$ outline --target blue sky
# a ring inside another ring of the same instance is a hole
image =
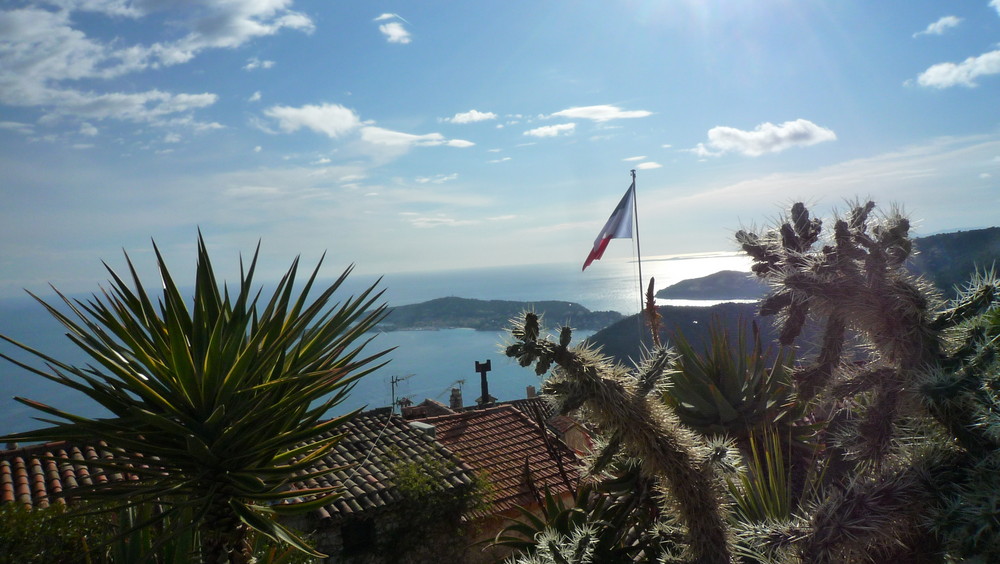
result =
[[[261,241],[265,275],[283,270],[298,253],[311,264],[326,250],[331,274],[354,262],[360,272],[377,273],[581,261],[636,170],[643,256],[736,250],[731,234],[744,225],[765,223],[793,201],[804,200],[825,216],[857,196],[900,205],[913,216],[918,234],[1000,225],[1000,0],[881,1],[758,0],[415,2],[248,0],[65,0],[8,2],[0,7],[0,296],[20,295],[22,287],[45,293],[48,282],[68,291],[93,290],[106,278],[101,259],[118,268],[123,250],[147,265],[153,238],[179,271],[191,267],[199,226],[219,264],[229,265]],[[629,246],[614,242],[603,260],[630,260]]]

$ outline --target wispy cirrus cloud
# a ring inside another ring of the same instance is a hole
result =
[[[770,153],[776,153],[795,147],[809,146],[828,141],[836,140],[836,134],[831,130],[804,119],[798,119],[777,125],[767,122],[758,125],[754,130],[748,131],[726,126],[717,126],[708,131],[708,144],[699,143],[692,151],[700,157],[717,156],[731,152],[755,157]]]
[[[592,106],[573,107],[553,113],[550,117],[563,117],[573,119],[588,119],[599,123],[617,119],[629,119],[646,117],[652,115],[652,112],[644,110],[624,110],[616,106],[610,105],[594,105]]]
[[[475,146],[471,141],[455,139],[449,140],[439,133],[432,133],[419,135],[406,133],[373,126],[361,127],[361,139],[372,144],[399,147],[424,146],[437,146],[442,145],[461,148]]]
[[[557,124],[556,125],[544,126],[525,131],[523,135],[538,137],[553,137],[564,134],[571,134],[575,129],[576,125],[575,123]]]
[[[31,124],[19,122],[5,121],[0,121],[0,130],[8,130],[27,135],[34,133],[34,126]]]
[[[913,34],[914,38],[924,35],[942,35],[948,30],[958,26],[963,19],[953,16],[945,16],[930,24],[923,30]]]
[[[415,178],[415,182],[419,184],[442,184],[454,180],[458,178],[458,173],[453,173],[447,175],[441,174],[430,177],[419,177]]]

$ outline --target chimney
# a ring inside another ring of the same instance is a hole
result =
[[[463,408],[463,401],[461,388],[452,388],[449,403],[449,407],[454,410],[459,410]]]
[[[487,374],[491,369],[491,360],[487,359],[485,362],[481,363],[478,361],[475,362],[475,369],[481,376],[481,385],[482,393],[481,397],[477,399],[477,404],[481,407],[491,406],[497,399],[489,395]]]
[[[537,397],[536,387],[532,385],[528,385],[526,389],[526,396],[529,400],[530,399]]]
[[[428,423],[417,421],[412,421],[408,424],[417,430],[422,432],[426,436],[431,439],[436,439],[436,429],[434,425]]]

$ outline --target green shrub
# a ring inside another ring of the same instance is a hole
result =
[[[29,509],[19,504],[7,504],[0,507],[0,564],[40,564],[105,562],[107,557],[99,552],[102,544],[108,538],[111,527],[110,520],[106,517],[68,515],[63,505],[54,505],[48,508]]]

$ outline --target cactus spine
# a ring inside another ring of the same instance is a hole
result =
[[[509,346],[505,354],[518,359],[522,367],[535,363],[537,373],[544,374],[553,363],[559,368],[546,382],[542,391],[552,397],[561,413],[585,407],[590,421],[615,438],[627,454],[639,460],[643,474],[660,480],[667,500],[676,505],[676,512],[687,529],[691,561],[706,564],[721,564],[732,562],[732,537],[727,521],[721,489],[712,464],[715,453],[695,434],[681,425],[676,415],[650,393],[666,368],[662,349],[634,375],[619,366],[613,366],[603,357],[587,349],[570,349],[571,331],[564,327],[559,344],[539,337],[539,323],[536,314],[527,313],[524,322],[510,331],[518,342]]]

